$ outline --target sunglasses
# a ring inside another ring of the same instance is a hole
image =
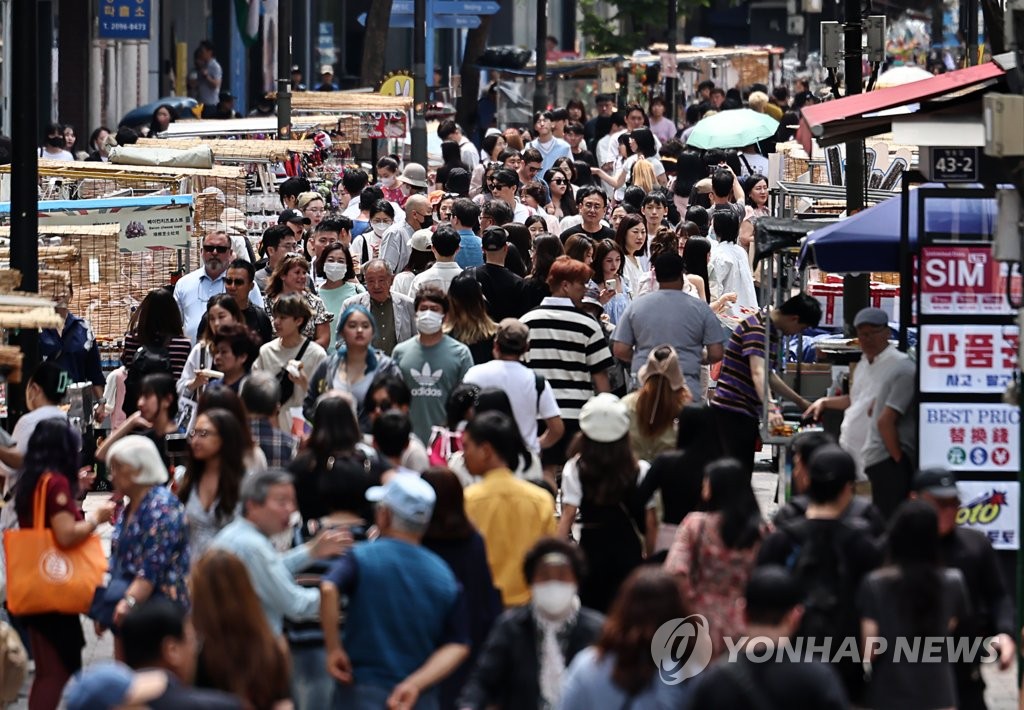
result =
[[[203,250],[207,252],[222,254],[227,252],[231,248],[228,246],[203,245]]]
[[[565,185],[567,180],[563,179],[555,179],[551,181],[553,185],[554,184],[561,185]]]
[[[233,279],[225,278],[224,281],[227,286],[244,286],[249,282],[245,279]]]
[[[527,166],[528,171],[532,174],[532,173],[536,173],[540,171],[542,167],[539,167]]]
[[[385,411],[389,410],[392,406],[392,402],[388,399],[384,399],[373,404],[373,411]]]

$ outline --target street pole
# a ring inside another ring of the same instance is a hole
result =
[[[668,53],[674,62],[677,47],[678,21],[678,0],[668,0],[668,26],[667,47]],[[674,74],[679,70],[674,66],[673,76],[665,79],[665,88],[666,116],[676,125],[676,108],[677,80]],[[664,65],[661,72],[665,72]]]
[[[861,10],[861,0],[845,0],[845,24],[844,28],[845,64],[844,70],[847,96],[861,93],[863,77],[863,48]],[[846,167],[845,178],[847,215],[853,215],[865,208],[864,139],[846,140]],[[846,274],[843,283],[844,306],[843,311],[846,333],[852,336],[854,319],[858,311],[868,306],[870,301],[870,274],[852,275]]]
[[[426,0],[414,0],[413,60],[413,85],[414,99],[411,156],[413,161],[427,167],[427,143],[425,114],[427,93],[425,69],[426,33],[431,30],[427,27],[426,16]]]
[[[535,73],[535,88],[533,100],[534,113],[547,110],[546,69],[547,38],[548,30],[548,0],[537,0],[536,9],[536,50]]]
[[[967,22],[966,23],[966,39],[967,49],[966,66],[973,66],[979,63],[978,58],[978,15],[979,9],[978,4],[978,0],[967,0],[966,5]]]
[[[21,272],[21,292],[38,292],[38,176],[37,151],[40,107],[37,102],[39,87],[39,13],[51,11],[51,4],[22,1],[13,3],[11,18],[13,28],[10,61],[18,70],[11,72],[11,120],[12,153],[10,191],[11,199],[11,266]],[[12,339],[22,349],[23,371],[21,385],[8,385],[9,422],[14,422],[27,410],[25,399],[25,383],[39,361],[38,332],[26,327],[17,332]]]
[[[292,0],[279,0],[278,11],[278,68],[277,115],[277,137],[281,140],[291,139],[291,107],[290,70],[292,59]]]

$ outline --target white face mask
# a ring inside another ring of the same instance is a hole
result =
[[[382,186],[390,188],[394,186],[396,179],[393,175],[392,177],[383,177],[379,180]]]
[[[577,594],[577,585],[569,582],[549,581],[534,584],[531,588],[532,600],[535,607],[547,616],[554,617],[561,617],[569,611]]]
[[[347,268],[345,264],[333,262],[324,263],[324,273],[326,278],[331,281],[339,281],[343,279],[347,271]]]
[[[434,334],[440,331],[443,323],[443,315],[434,311],[425,310],[417,312],[416,317],[416,322],[418,331],[423,334]]]
[[[371,227],[374,234],[378,236],[382,236],[392,225],[391,223],[383,222],[371,222]]]

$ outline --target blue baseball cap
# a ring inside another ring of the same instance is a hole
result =
[[[426,524],[430,522],[436,498],[436,494],[432,486],[415,474],[397,473],[392,476],[386,485],[369,487],[364,495],[368,501],[383,504],[397,516],[405,521],[418,524]]]
[[[134,676],[133,672],[127,665],[113,661],[94,664],[78,672],[68,684],[64,692],[63,699],[68,710],[100,710],[116,707],[123,704],[132,684]]]

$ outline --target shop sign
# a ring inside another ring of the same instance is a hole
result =
[[[150,23],[151,19],[150,0],[101,0],[99,7],[99,37],[103,39],[137,39],[148,40],[150,36]]]
[[[1018,482],[975,481],[958,481],[957,486],[961,500],[956,521],[959,526],[976,530],[986,535],[994,548],[1000,550],[1017,550],[1019,546],[1019,526],[1020,486]]]
[[[920,290],[921,314],[926,315],[1004,315],[1015,313],[1006,296],[1007,265],[995,260],[990,246],[935,246],[921,248]],[[1016,299],[1021,291],[1020,275],[1015,275],[1011,283]]]
[[[120,226],[119,247],[121,251],[137,252],[151,250],[188,248],[193,228],[193,199],[191,195],[168,197],[149,197],[39,202],[39,232],[44,233],[47,226],[68,225],[99,225],[116,224]]]
[[[924,402],[920,405],[919,468],[937,467],[955,470],[980,470],[1017,472],[1019,468],[1019,435],[1020,409],[1016,406],[1001,404],[969,404]]]
[[[959,326],[922,326],[919,344],[920,356],[920,391],[936,393],[1002,393],[1010,382],[1017,367],[1018,326]]]

